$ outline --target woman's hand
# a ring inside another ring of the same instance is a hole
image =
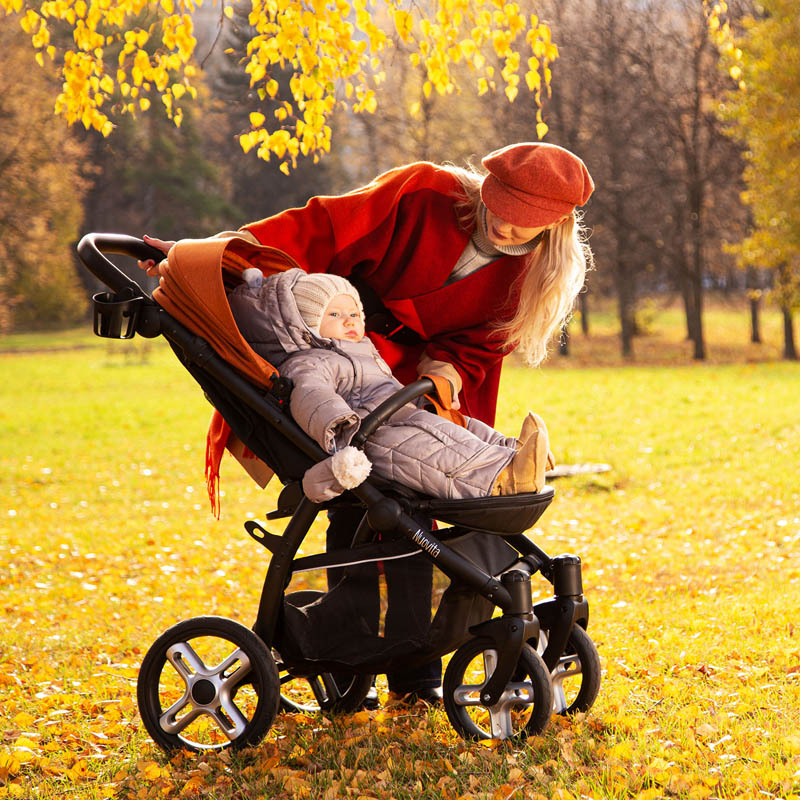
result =
[[[419,376],[428,375],[435,375],[443,377],[448,380],[451,388],[452,401],[450,407],[454,410],[459,410],[461,406],[458,397],[458,395],[462,387],[462,381],[457,371],[453,365],[447,362],[432,359],[424,352],[418,363],[417,371]]]
[[[166,256],[175,244],[175,241],[167,241],[145,235],[144,234],[143,239],[145,243],[154,248],[162,251]],[[157,262],[152,259],[148,259],[144,261],[138,261],[139,268],[145,270],[148,275],[152,277],[160,277],[160,262]]]

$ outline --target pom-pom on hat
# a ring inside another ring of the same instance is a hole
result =
[[[521,227],[543,227],[557,222],[576,208],[586,203],[594,188],[594,183],[582,160],[566,149],[549,143],[519,143],[496,150],[481,160],[488,173],[481,186],[481,198],[491,212],[505,221]]]
[[[364,316],[363,307],[358,292],[354,286],[343,277],[326,273],[313,273],[299,277],[292,289],[299,313],[308,327],[318,331],[325,310],[332,299],[336,296],[341,294],[350,296],[355,300],[363,321]]]

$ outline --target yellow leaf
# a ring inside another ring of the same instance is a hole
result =
[[[281,172],[288,176],[290,174],[290,170],[289,166],[287,162],[282,162],[279,168]]]
[[[24,728],[28,727],[34,723],[36,718],[29,713],[25,712],[20,712],[12,718],[13,723],[20,728]]]
[[[412,33],[413,25],[413,20],[411,15],[409,12],[402,10],[396,10],[394,13],[394,23],[397,31],[403,41],[407,41]]]
[[[256,128],[261,126],[264,122],[266,118],[265,115],[259,112],[251,112],[249,115],[249,120],[252,127]]]
[[[6,777],[17,774],[20,769],[20,762],[14,753],[6,751],[0,751],[0,777]]]
[[[505,93],[509,101],[509,102],[513,102],[516,97],[518,93],[518,89],[514,86],[506,86]]]
[[[793,756],[800,754],[800,736],[791,735],[783,739],[781,743],[784,750],[788,755]]]
[[[546,135],[549,129],[546,123],[542,122],[538,122],[536,126],[536,130],[538,138],[541,139]]]
[[[226,5],[224,9],[224,13],[227,18],[232,19],[234,15],[234,11],[232,6],[230,5]]]
[[[140,761],[136,764],[140,774],[147,780],[156,780],[164,774],[164,770],[154,761]]]

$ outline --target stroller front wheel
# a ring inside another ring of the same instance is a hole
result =
[[[588,634],[581,626],[576,624],[572,629],[564,651],[551,674],[554,696],[553,712],[557,714],[566,715],[588,711],[595,701],[599,691],[601,680],[601,666],[598,651]],[[548,638],[546,630],[541,630],[537,649],[540,654],[546,649]]]
[[[526,644],[522,649],[516,669],[498,702],[492,706],[486,707],[481,700],[482,690],[493,674],[498,662],[498,653],[493,640],[488,637],[478,637],[467,642],[458,649],[451,659],[444,676],[443,699],[448,718],[458,734],[467,739],[522,739],[542,732],[548,724],[553,704],[552,688],[546,666],[537,652]]]
[[[269,730],[277,713],[280,693],[278,674],[274,659],[261,639],[248,628],[232,620],[220,617],[206,616],[183,621],[171,627],[156,640],[143,659],[137,685],[138,706],[143,723],[154,742],[165,751],[183,748],[198,751],[245,747],[257,744]]]

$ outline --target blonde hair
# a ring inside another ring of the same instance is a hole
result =
[[[497,320],[494,327],[504,337],[506,350],[516,349],[528,364],[537,367],[546,357],[550,340],[571,317],[576,297],[583,287],[587,270],[593,268],[593,257],[587,242],[587,233],[582,224],[580,212],[576,210],[567,220],[546,232],[540,245],[525,257],[525,269],[510,288],[510,296],[518,295],[519,300],[509,320]],[[472,230],[477,223],[477,217],[480,206],[480,188],[484,175],[471,165],[464,169],[450,164],[445,167],[459,179],[463,193],[455,205],[457,219],[465,229]]]

